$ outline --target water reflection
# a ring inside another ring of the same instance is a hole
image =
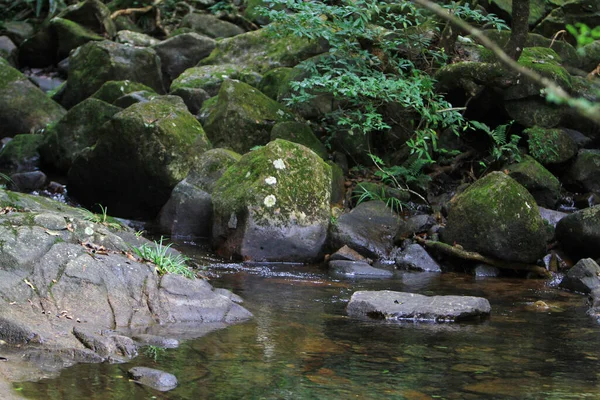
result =
[[[482,279],[456,274],[403,273],[390,280],[370,280],[334,279],[318,268],[280,265],[218,265],[212,259],[210,273],[214,286],[231,289],[246,300],[245,306],[256,316],[252,321],[207,334],[201,338],[185,342],[179,350],[169,350],[156,362],[142,356],[127,365],[80,365],[63,371],[59,378],[17,385],[27,397],[34,399],[144,399],[155,397],[161,399],[432,399],[529,398],[534,399],[597,398],[600,380],[595,368],[600,357],[600,327],[586,315],[586,305],[582,297],[546,287],[542,281],[512,279]],[[345,305],[354,291],[384,289],[433,294],[458,294],[487,297],[492,305],[492,316],[483,322],[462,324],[386,323],[349,319],[344,312]],[[172,392],[158,393],[130,383],[124,372],[134,364],[163,369],[176,375],[181,385]],[[535,306],[542,300],[548,307]]]

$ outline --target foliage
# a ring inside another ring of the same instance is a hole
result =
[[[166,349],[157,346],[151,345],[146,346],[146,347],[143,354],[149,358],[151,358],[156,362],[160,356],[161,356],[165,353]]]
[[[374,191],[360,184],[358,184],[356,189],[358,192],[356,196],[356,201],[357,205],[363,202],[368,201],[372,201],[376,200],[384,202],[388,208],[397,213],[402,211],[404,205],[400,199],[388,195],[385,186],[380,186],[378,191]]]
[[[493,162],[508,162],[506,163],[520,162],[521,158],[520,151],[518,147],[518,143],[522,137],[512,134],[508,137],[508,132],[512,123],[500,125],[493,129],[484,123],[476,121],[470,121],[469,124],[472,128],[481,130],[487,134],[492,141],[492,145],[490,149],[490,157]],[[486,167],[486,161],[481,161],[482,166]]]
[[[84,219],[97,224],[101,224],[107,227],[112,229],[119,230],[123,228],[121,224],[116,220],[112,217],[107,214],[109,208],[99,205],[101,212],[99,215],[88,210],[81,210],[85,213]]]
[[[307,2],[300,0],[270,0],[270,8],[264,12],[274,23],[269,26],[276,35],[287,35],[327,42],[330,48],[328,55],[306,61],[299,65],[308,73],[304,80],[291,82],[293,93],[288,100],[288,104],[306,103],[319,94],[330,94],[338,108],[323,117],[323,122],[332,136],[338,133],[357,134],[366,134],[388,130],[394,122],[382,112],[384,106],[392,104],[418,116],[413,122],[414,135],[406,144],[419,159],[432,163],[434,153],[441,151],[437,143],[437,131],[449,128],[457,134],[464,121],[463,116],[434,89],[434,81],[428,72],[445,62],[445,54],[432,48],[431,37],[422,25],[431,24],[424,12],[410,1],[344,0],[335,3],[323,2]],[[488,22],[500,29],[506,26],[494,15],[487,19],[480,13],[466,6],[452,5],[456,13],[480,22]]]
[[[227,13],[233,13],[237,10],[233,3],[229,0],[220,0],[213,5],[209,7],[208,8],[212,14],[217,14],[222,12]]]
[[[2,20],[23,20],[30,17],[32,15],[38,18],[43,17],[50,18],[57,14],[61,10],[66,7],[64,0],[0,0],[0,15],[2,15]]]
[[[570,24],[566,24],[566,30],[570,33],[576,38],[577,42],[577,47],[579,48],[591,43],[596,40],[600,39],[600,25],[592,29],[583,23],[575,23],[574,25]]]
[[[407,190],[400,183],[401,180],[405,185],[414,185],[420,188],[424,188],[431,179],[423,173],[423,169],[428,163],[426,160],[416,157],[408,161],[403,165],[386,166],[382,159],[372,154],[368,154],[378,169],[375,173],[385,184],[392,185],[397,188]]]
[[[143,244],[142,246],[133,249],[134,253],[139,257],[154,264],[159,275],[170,274],[178,274],[190,279],[194,279],[195,275],[193,271],[187,267],[188,258],[180,254],[175,255],[171,252],[169,250],[172,244],[164,245],[163,243],[164,239],[161,235],[160,242],[154,241],[154,245]]]
[[[559,156],[557,143],[558,141],[558,132],[555,130],[545,130],[536,127],[525,130],[528,135],[528,145],[530,154],[537,160],[544,162],[547,162]]]

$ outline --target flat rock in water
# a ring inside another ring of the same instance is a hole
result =
[[[176,377],[169,373],[160,370],[144,367],[134,367],[129,370],[128,373],[135,382],[148,386],[160,391],[166,391],[174,389],[178,383]]]
[[[331,272],[344,275],[351,276],[380,277],[389,277],[393,276],[393,272],[387,270],[375,268],[365,262],[357,261],[337,260],[329,261],[329,267]]]
[[[470,319],[476,319],[489,314],[491,309],[488,300],[480,297],[466,296],[426,296],[418,294],[392,291],[357,291],[352,296],[346,310],[349,315],[355,317],[368,317],[376,319],[424,321],[437,322],[452,322]]]

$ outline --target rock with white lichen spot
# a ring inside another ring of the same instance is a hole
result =
[[[263,261],[309,262],[317,260],[322,254],[330,219],[331,169],[319,156],[305,146],[278,139],[259,149],[244,155],[239,162],[230,167],[217,182],[213,192],[213,219],[212,242],[221,256],[248,260]]]

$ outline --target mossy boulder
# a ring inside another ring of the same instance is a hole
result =
[[[158,44],[161,41],[149,35],[138,32],[127,30],[118,31],[115,39],[118,43],[127,44],[134,46],[143,47],[150,47]]]
[[[39,134],[18,134],[4,146],[0,152],[0,166],[6,168],[19,172],[36,170],[39,166],[40,156],[38,151],[43,139],[43,136]]]
[[[280,139],[286,140],[292,142],[301,144],[311,149],[325,161],[327,158],[327,151],[325,147],[315,135],[309,125],[303,122],[289,121],[277,123],[272,127],[270,138],[271,140]]]
[[[110,104],[114,103],[118,99],[123,96],[130,93],[144,90],[145,91],[154,92],[151,88],[141,83],[128,80],[120,80],[118,81],[110,81],[106,82],[94,93],[89,97],[101,100]]]
[[[561,164],[566,162],[573,158],[578,153],[578,147],[574,139],[570,136],[568,132],[562,129],[546,129],[537,127],[527,129],[523,132],[528,138],[528,143],[529,153],[539,162],[544,165]]]
[[[504,108],[509,117],[523,126],[528,127],[552,128],[558,125],[565,114],[565,108],[558,105],[548,103],[542,98],[538,96],[529,97],[515,100],[506,100],[504,103]]]
[[[68,179],[69,192],[87,207],[98,203],[109,208],[114,215],[132,218],[154,218],[168,199],[171,191],[175,185],[185,177],[200,155],[211,147],[202,127],[187,109],[180,97],[170,96],[158,96],[152,101],[135,104],[114,115],[111,120],[102,126],[95,145],[83,151],[75,160],[69,172]]]
[[[68,7],[58,15],[58,17],[72,21],[97,34],[112,38],[115,36],[117,31],[114,23],[111,17],[111,10],[99,0],[86,0]]]
[[[63,105],[69,108],[95,93],[106,82],[128,80],[141,83],[160,93],[164,93],[162,74],[160,68],[160,60],[155,51],[149,48],[141,48],[133,47],[108,41],[89,42],[71,53],[69,60],[69,77],[61,100]]]
[[[169,199],[162,209],[157,219],[158,227],[161,233],[167,233],[170,237],[187,238],[210,238],[212,219],[212,193],[217,181],[228,168],[240,160],[241,156],[234,152],[224,149],[211,149],[201,155],[198,162],[190,171],[186,178],[177,184],[173,190]]]
[[[278,67],[295,66],[301,61],[326,51],[325,47],[316,42],[295,36],[275,37],[265,29],[245,33],[231,38],[227,38],[219,41],[216,48],[209,57],[201,61],[200,65],[238,64],[262,74],[271,69]]]
[[[563,249],[572,257],[576,260],[588,257],[595,258],[600,257],[600,205],[596,205],[576,212],[561,219],[556,226],[556,236]]]
[[[218,95],[217,103],[204,124],[207,135],[216,147],[227,147],[242,154],[259,145],[264,145],[269,142],[271,129],[277,122],[290,121],[294,119],[293,115],[284,107],[266,96],[256,89],[242,82],[227,80],[222,85]]]
[[[212,38],[194,33],[185,33],[163,41],[156,45],[152,46],[160,58],[162,71],[167,81],[172,81],[187,69],[195,66],[198,62],[206,57],[212,52],[216,45],[216,41]]]
[[[600,4],[595,0],[574,0],[565,2],[559,7],[554,9],[534,28],[534,32],[546,37],[551,37],[565,28],[567,24],[583,23],[590,27],[595,27],[600,25]]]
[[[65,116],[55,124],[49,126],[43,137],[44,139],[40,149],[43,164],[60,173],[66,173],[71,166],[73,161],[83,149],[94,145],[98,138],[99,128],[121,109],[105,102],[94,98],[88,98],[69,110]]]
[[[101,41],[105,39],[104,37],[99,35],[72,21],[61,18],[54,18],[50,21],[50,25],[56,34],[58,42],[58,55],[59,59],[63,59],[69,55],[70,51],[90,41]]]
[[[470,186],[453,200],[445,229],[442,233],[442,240],[449,244],[458,244],[468,251],[475,251],[485,255],[508,261],[531,263],[544,256],[546,249],[546,230],[535,200],[527,190],[513,179],[501,172],[492,172]]]
[[[262,78],[259,74],[241,65],[227,64],[221,65],[210,65],[191,68],[187,69],[177,78],[171,83],[170,90],[171,93],[179,89],[201,89],[205,91],[212,97],[217,95],[223,82],[228,79],[233,80],[238,80],[256,87]]]
[[[232,37],[246,32],[243,29],[232,23],[218,19],[216,16],[208,14],[190,13],[185,16],[181,22],[180,27],[185,28],[190,28],[195,32],[215,39]]]
[[[213,192],[213,219],[212,242],[221,256],[247,260],[266,261],[314,262],[322,256],[330,218],[331,168],[319,157],[305,146],[278,139],[264,147],[246,154],[234,165],[229,168],[217,182]]]
[[[124,95],[119,98],[113,102],[113,106],[114,105],[121,108],[126,108],[134,104],[142,102],[147,102],[152,100],[158,95],[152,91],[142,90],[139,91],[131,92]]]
[[[595,40],[595,41],[585,46],[580,49],[582,54],[581,56],[582,62],[581,61],[582,66],[580,67],[585,71],[591,71],[595,69],[600,63],[600,40]]]
[[[564,179],[565,183],[578,190],[584,189],[584,191],[600,193],[600,150],[594,149],[581,149],[578,153],[573,163],[570,167]]]
[[[23,74],[9,65],[4,59],[0,59],[0,138],[33,131],[40,129],[62,117],[66,112],[60,105],[50,99]]]
[[[14,43],[18,45],[22,44],[25,40],[31,37],[35,34],[35,29],[31,23],[24,21],[3,21],[3,30],[7,36],[9,36]]]
[[[498,15],[509,22],[512,18],[512,0],[488,0],[482,4],[489,11]],[[531,28],[546,15],[551,8],[546,0],[530,0],[530,10],[528,22]]]
[[[509,176],[514,179],[528,190],[532,195],[539,206],[549,208],[555,208],[560,196],[560,183],[557,178],[533,158],[529,156],[525,156],[521,162],[511,165],[507,168],[509,172]]]
[[[205,101],[211,97],[205,90],[196,88],[186,88],[182,87],[171,91],[170,94],[172,95],[181,97],[190,112],[195,115],[200,112]]]

